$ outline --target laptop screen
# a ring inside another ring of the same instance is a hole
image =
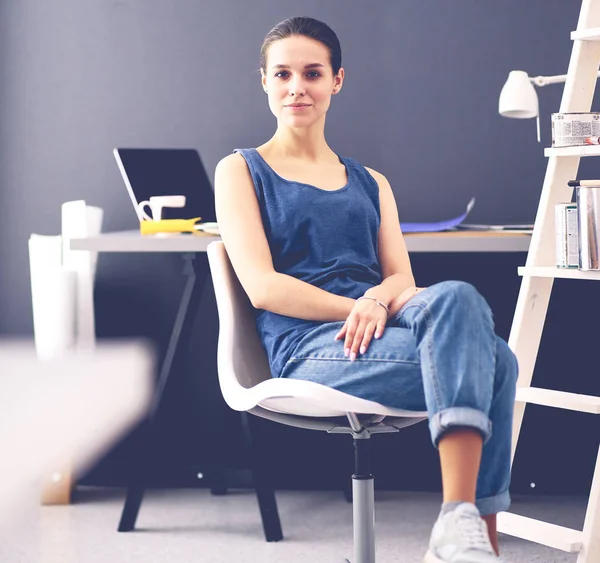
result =
[[[209,179],[197,151],[193,149],[152,149],[116,148],[113,152],[127,188],[138,218],[143,219],[137,208],[138,203],[148,199],[152,196],[171,195],[186,195],[186,203],[184,208],[163,208],[162,219],[186,219],[200,216],[203,222],[216,222],[214,195]]]

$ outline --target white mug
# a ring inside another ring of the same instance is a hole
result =
[[[146,200],[143,201],[138,204],[138,209],[144,219],[150,221],[159,221],[162,217],[162,208],[180,208],[185,206],[186,198],[184,195],[173,195],[171,196],[153,196]],[[151,211],[151,216],[146,213],[145,208],[147,205]]]

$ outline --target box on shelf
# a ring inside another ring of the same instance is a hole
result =
[[[587,137],[600,136],[600,112],[571,112],[569,113],[555,113],[551,114],[552,131],[552,147],[585,146]]]
[[[578,234],[577,211],[577,204],[568,202],[555,205],[556,248],[556,266],[562,268],[578,268],[579,264],[578,251]]]

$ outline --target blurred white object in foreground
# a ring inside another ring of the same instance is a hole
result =
[[[0,451],[2,455],[0,466],[0,524],[14,517],[14,511],[32,488],[48,478],[47,472],[53,472],[68,458],[77,474],[89,467],[146,413],[152,396],[154,358],[149,348],[141,343],[101,344],[95,350],[75,351],[60,358],[42,361],[37,358],[33,343],[0,340]],[[58,474],[50,476],[56,480],[64,477]]]

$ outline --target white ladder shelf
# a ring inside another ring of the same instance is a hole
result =
[[[548,148],[544,153],[549,158],[530,246],[525,267],[519,269],[519,274],[523,276],[508,344],[519,360],[519,378],[513,428],[513,461],[526,405],[530,403],[600,415],[600,397],[589,396],[531,387],[532,378],[554,278],[563,278],[600,280],[600,272],[589,272],[555,267],[554,205],[571,199],[572,193],[566,182],[576,178],[580,159],[584,156],[600,156],[600,146]],[[575,530],[507,512],[498,514],[498,531],[572,553],[579,553],[577,563],[600,563],[600,455],[599,451],[590,492],[583,530]],[[573,46],[559,112],[590,112],[600,63],[600,0],[582,0],[577,28],[571,35]]]

